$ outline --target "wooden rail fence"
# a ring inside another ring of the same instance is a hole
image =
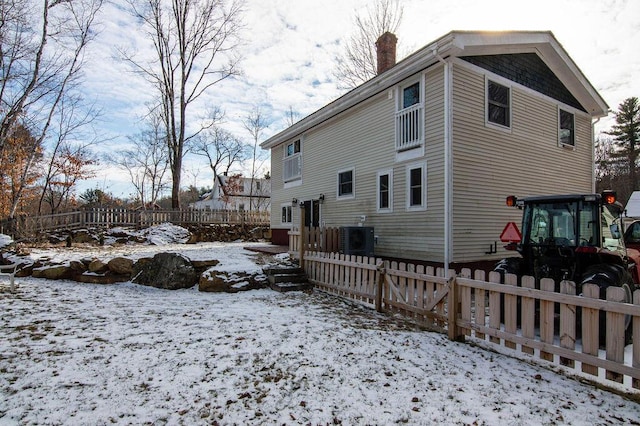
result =
[[[471,339],[498,346],[575,370],[589,376],[596,376],[640,390],[640,344],[633,343],[625,352],[625,320],[631,318],[634,342],[640,342],[640,290],[635,291],[632,303],[623,303],[624,291],[620,288],[609,287],[605,300],[599,299],[599,286],[585,285],[580,296],[575,294],[575,283],[568,281],[561,282],[561,293],[554,292],[554,281],[549,279],[540,280],[540,289],[536,289],[534,277],[523,277],[521,286],[516,285],[517,277],[507,274],[504,285],[499,274],[492,272],[487,279],[485,272],[465,269],[460,273],[405,263],[384,261],[380,259],[321,252],[305,252],[302,263],[309,279],[318,289],[358,301],[380,311],[394,312],[411,318],[432,329],[448,333],[450,339],[460,340]],[[606,318],[606,341],[602,345],[600,335],[600,314]]]
[[[261,225],[268,225],[270,221],[270,212],[258,211],[205,210],[186,209],[180,210],[148,210],[110,209],[92,208],[63,213],[30,217],[26,216],[21,216],[10,222],[3,222],[0,232],[18,235],[28,235],[43,231],[58,229],[76,229],[86,227],[98,227],[131,226],[139,228],[143,228],[168,222],[178,225],[207,224],[215,223]]]

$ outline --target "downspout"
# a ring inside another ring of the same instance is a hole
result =
[[[601,117],[599,117],[594,121],[592,121],[592,189],[591,193],[595,193],[596,189],[595,187],[596,185],[596,175],[595,152],[596,143],[595,130],[595,125],[600,121]]]
[[[453,245],[452,231],[453,221],[453,198],[452,193],[453,181],[452,168],[453,170],[452,151],[452,110],[451,112],[452,104],[451,100],[452,96],[452,64],[441,57],[436,48],[432,51],[435,58],[444,65],[444,87],[445,91],[444,96],[444,265],[445,271],[448,271],[451,260]]]

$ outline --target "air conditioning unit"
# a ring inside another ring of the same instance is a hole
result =
[[[340,228],[340,253],[348,255],[369,256],[374,256],[374,228],[372,227],[350,226]]]

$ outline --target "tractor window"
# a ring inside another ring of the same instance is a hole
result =
[[[593,203],[586,203],[582,202],[579,211],[579,246],[598,246],[598,219],[599,209],[597,205]]]
[[[602,213],[602,231],[603,247],[612,251],[624,251],[623,239],[621,237],[621,223],[619,215],[609,209],[609,205],[604,207]]]
[[[528,238],[533,244],[546,244],[560,246],[597,245],[597,213],[597,207],[591,203],[584,203],[577,201],[544,203],[531,206],[530,217],[531,222]]]
[[[541,243],[545,241],[549,236],[549,216],[547,211],[538,207],[534,207],[532,214],[532,219],[530,239],[533,243]]]

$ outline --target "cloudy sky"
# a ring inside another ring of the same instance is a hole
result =
[[[244,43],[241,49],[243,76],[215,85],[207,95],[207,100],[225,111],[225,127],[241,138],[251,139],[240,123],[254,105],[259,105],[269,118],[270,126],[263,132],[263,140],[285,128],[287,115],[291,109],[301,118],[322,107],[342,94],[333,75],[334,59],[351,33],[355,16],[364,13],[373,0],[246,0],[243,37]],[[400,0],[404,8],[404,16],[398,33],[400,53],[408,54],[453,30],[550,30],[614,111],[625,98],[640,95],[640,0]],[[103,116],[97,130],[110,142],[102,144],[100,152],[114,152],[128,143],[128,137],[140,132],[140,120],[150,93],[141,80],[130,73],[125,65],[115,60],[115,47],[144,49],[145,41],[132,20],[119,5],[123,0],[114,0],[103,10],[101,33],[89,52],[86,73],[86,95],[102,107]],[[124,175],[103,164],[96,179],[85,183],[79,188],[96,187],[120,197],[127,197],[132,191]],[[190,158],[186,163],[182,185],[209,186],[213,180],[210,169],[198,159]],[[612,120],[602,120],[596,130],[608,129]]]

